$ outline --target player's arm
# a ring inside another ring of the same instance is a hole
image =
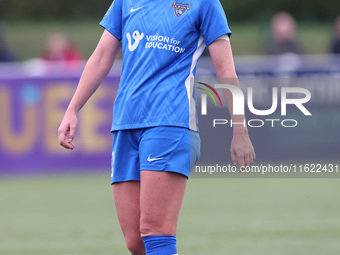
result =
[[[121,49],[121,42],[105,29],[104,32],[95,50],[89,59],[85,67],[74,95],[67,109],[64,117],[58,131],[58,137],[60,145],[68,149],[74,149],[74,145],[72,142],[74,136],[77,123],[77,119],[76,115],[99,86],[108,74],[117,56]]]
[[[224,39],[218,39],[209,45],[209,49],[212,60],[214,64],[215,70],[220,83],[227,83],[235,86],[240,87],[234,65],[232,53],[231,46],[229,41]],[[246,125],[238,124],[233,125],[233,137],[231,145],[231,156],[234,163],[237,164],[237,163],[241,166],[248,166],[254,161],[255,157],[255,152],[249,137],[247,127]],[[225,98],[230,115],[233,123],[242,123],[246,120],[244,115],[233,115],[233,98],[231,93],[228,89],[223,89],[223,94]]]

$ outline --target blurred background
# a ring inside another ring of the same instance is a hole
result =
[[[112,136],[109,132],[112,119],[112,108],[121,69],[121,61],[117,60],[106,80],[80,113],[74,151],[64,151],[58,144],[57,129],[75,89],[85,63],[95,48],[103,30],[98,24],[110,5],[110,0],[55,1],[49,0],[0,0],[0,254],[128,254],[115,214],[109,183]],[[249,130],[258,154],[258,163],[287,164],[317,163],[324,164],[340,164],[340,5],[338,0],[319,1],[315,0],[276,0],[247,0],[229,1],[221,0],[233,33],[231,39],[237,73],[245,87],[261,82],[261,91],[268,91],[278,83],[262,82],[266,79],[295,79],[292,86],[310,88],[313,100],[307,105],[314,117],[306,120],[296,108],[290,115],[301,123],[301,127],[293,130],[271,129]],[[179,251],[184,254],[240,254],[244,255],[287,254],[338,254],[340,233],[340,182],[338,178],[209,178],[196,175],[189,182],[178,228]],[[212,151],[224,152],[229,157],[230,132],[225,136],[226,145],[210,146],[209,141],[222,141],[221,137],[202,136],[202,157]],[[208,50],[200,60],[197,77],[215,77]],[[211,155],[204,160],[210,163],[215,160]],[[304,80],[304,85],[295,85],[300,79]],[[257,106],[268,107],[261,101]]]
[[[47,37],[52,33],[59,32],[64,34],[79,50],[85,60],[91,54],[102,31],[97,24],[101,19],[111,1],[97,1],[93,0],[75,1],[70,2],[65,0],[55,1],[33,0],[29,1],[15,0],[0,0],[0,11],[2,27],[2,34],[6,39],[8,45],[15,55],[17,60],[21,61],[42,56]],[[337,0],[330,0],[325,3],[314,0],[301,0],[298,4],[292,0],[279,0],[274,2],[266,0],[249,1],[251,0],[229,1],[221,1],[227,15],[233,33],[233,49],[235,55],[261,55],[269,53],[266,43],[271,37],[271,22],[275,14],[283,11],[289,13],[296,22],[296,31],[294,40],[299,41],[304,54],[324,54],[333,52],[331,45],[337,34],[335,27],[335,21],[340,12]]]

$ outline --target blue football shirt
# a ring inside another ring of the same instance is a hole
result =
[[[114,105],[112,131],[118,130],[144,128],[156,126],[178,126],[197,131],[196,98],[193,79],[196,73],[197,62],[205,47],[209,45],[220,36],[227,34],[231,34],[225,14],[219,0],[183,0],[186,2],[180,2],[172,0],[115,0],[100,23],[108,31],[122,42],[123,57],[122,72],[119,87]]]

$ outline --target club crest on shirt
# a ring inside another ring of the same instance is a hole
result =
[[[174,10],[174,13],[177,18],[180,18],[185,12],[189,11],[191,7],[190,8],[190,3],[184,3],[176,1],[172,4],[171,8]]]

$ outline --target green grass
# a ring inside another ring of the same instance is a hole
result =
[[[36,22],[29,21],[25,22],[4,22],[2,25],[5,30],[8,43],[13,51],[16,52],[20,59],[24,60],[40,56],[44,48],[46,38],[50,33],[57,32],[61,32],[68,36],[79,47],[85,58],[89,57],[93,51],[98,41],[103,30],[98,24],[100,20],[87,21],[61,22],[54,21]],[[264,51],[264,43],[268,37],[269,27],[267,23],[237,23],[230,21],[230,26],[233,32],[232,39],[232,44],[234,55],[261,55]],[[329,43],[332,37],[332,24],[310,23],[301,23],[298,28],[299,34],[299,38],[306,49],[306,53],[313,54],[328,53]]]
[[[178,232],[178,244],[180,254],[191,255],[223,254],[240,255],[301,255],[338,254],[340,249],[340,220],[339,216],[340,206],[340,179],[201,179],[193,178],[189,182],[180,217]],[[0,255],[25,254],[35,255],[44,254],[129,254],[126,249],[115,213],[108,177],[104,176],[53,177],[36,179],[1,179],[0,184]]]

